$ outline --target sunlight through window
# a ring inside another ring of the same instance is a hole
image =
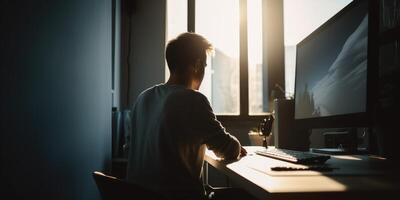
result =
[[[187,0],[168,0],[167,2],[166,31],[166,43],[180,34],[184,32],[187,32]],[[165,75],[165,80],[168,80],[169,76],[169,72],[168,67],[166,64]]]
[[[215,113],[221,115],[238,115],[240,110],[239,105],[239,34],[239,0],[202,0],[196,2],[195,21],[196,32],[202,35],[210,41],[214,45],[215,51],[215,55],[208,60],[206,72],[200,91],[206,95],[211,103]]]
[[[252,0],[248,1],[247,8],[248,43],[248,55],[249,93],[249,111],[250,115],[261,114],[265,114],[266,108],[264,110],[263,99],[264,96],[263,91],[263,70],[262,55],[263,51],[262,34],[262,0]]]

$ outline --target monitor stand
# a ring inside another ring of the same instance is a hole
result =
[[[339,131],[328,131],[324,133],[323,133],[325,141],[325,146],[329,148],[317,148],[311,149],[312,152],[319,153],[335,155],[358,155],[367,154],[368,152],[366,148],[360,148],[358,147],[358,143],[357,128],[348,128],[350,129]]]

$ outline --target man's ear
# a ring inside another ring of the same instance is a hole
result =
[[[194,67],[193,65],[195,73],[199,73],[197,72],[201,71],[202,64],[201,63],[200,59],[197,59],[197,60],[194,65]]]

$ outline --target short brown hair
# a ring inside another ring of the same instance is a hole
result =
[[[186,70],[188,66],[195,63],[199,59],[203,58],[204,55],[213,51],[213,47],[211,43],[206,39],[202,36],[191,32],[187,32],[181,34],[176,38],[170,41],[169,42],[166,48],[166,58],[169,69],[171,73],[176,72],[182,72]]]

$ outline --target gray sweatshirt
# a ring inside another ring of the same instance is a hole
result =
[[[172,85],[160,84],[148,89],[140,94],[132,110],[132,129],[131,138],[129,146],[129,153],[127,177],[128,181],[158,192],[172,199],[200,199],[204,198],[204,191],[201,180],[201,174],[205,151],[206,147],[211,150],[218,156],[227,159],[236,159],[240,153],[240,143],[235,137],[226,132],[224,128],[216,118],[206,97],[199,92],[177,85]]]

